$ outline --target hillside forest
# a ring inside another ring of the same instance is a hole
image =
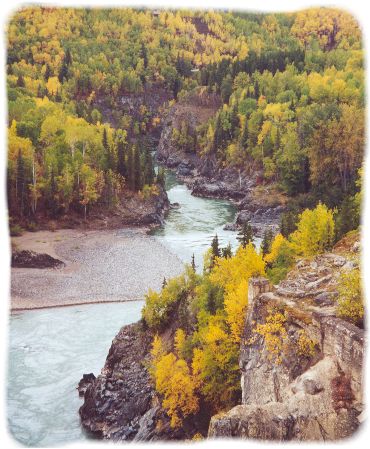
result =
[[[8,201],[11,220],[31,226],[45,218],[76,213],[86,217],[94,206],[112,209],[127,194],[157,195],[163,174],[155,175],[152,159],[153,140],[160,133],[162,116],[171,105],[191,94],[213,93],[222,101],[219,110],[192,135],[185,124],[178,131],[177,139],[179,147],[202,158],[216,157],[219,167],[231,166],[259,173],[259,183],[275,185],[292,199],[289,203],[295,217],[306,206],[314,206],[320,198],[329,207],[338,209],[337,220],[341,233],[355,227],[360,219],[353,199],[359,188],[364,139],[364,72],[360,30],[355,19],[343,11],[332,9],[313,9],[287,14],[252,14],[239,12],[112,9],[66,9],[34,7],[20,9],[10,20],[8,26],[7,80],[8,90]],[[140,99],[140,106],[133,108],[125,107],[125,99]],[[154,97],[159,98],[154,106],[149,99]]]
[[[230,248],[221,248],[216,237],[205,257],[203,273],[190,264],[182,276],[164,282],[162,292],[148,292],[141,322],[143,330],[153,335],[150,371],[153,381],[174,428],[204,410],[214,414],[238,404],[240,394],[239,350],[247,305],[248,281],[252,276],[267,276],[274,285],[283,279],[299,258],[315,256],[331,249],[343,237],[351,239],[360,225],[361,191],[363,173],[365,100],[363,51],[359,24],[350,14],[338,9],[313,8],[293,13],[264,14],[240,12],[128,9],[75,9],[27,7],[16,12],[8,24],[7,83],[8,95],[8,144],[7,191],[11,224],[32,228],[44,220],[76,214],[87,220],[93,208],[102,208],[108,212],[132,195],[139,201],[158,194],[164,183],[163,170],[154,171],[152,154],[161,132],[165,115],[174,105],[195,95],[217,98],[219,106],[208,120],[193,130],[184,122],[174,133],[175,144],[184,154],[195,155],[201,160],[214,159],[220,169],[233,168],[241,172],[258,174],[257,185],[271,186],[287,199],[278,235],[266,234],[259,249],[255,247],[251,230],[246,223],[239,232],[240,246],[233,255]],[[340,279],[337,315],[362,327],[364,312],[358,265]],[[276,364],[281,358],[286,316],[276,310],[255,332],[263,336]],[[316,344],[303,334],[294,344],[297,358],[311,357]],[[172,338],[161,338],[166,329],[171,329]]]

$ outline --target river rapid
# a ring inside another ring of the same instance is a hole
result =
[[[8,388],[7,412],[9,431],[17,441],[26,446],[59,446],[88,438],[80,427],[78,410],[82,402],[78,395],[76,387],[83,373],[93,372],[97,376],[103,366],[113,338],[122,326],[137,321],[144,301],[84,305],[17,312],[10,316],[9,331]],[[152,233],[157,239],[185,263],[190,263],[193,253],[198,271],[202,269],[203,254],[209,246],[215,234],[219,237],[220,246],[232,245],[233,249],[237,247],[236,232],[222,230],[223,226],[234,219],[236,208],[227,200],[195,198],[185,184],[180,183],[172,173],[167,173],[166,188],[170,202],[179,204],[171,209],[163,226]]]

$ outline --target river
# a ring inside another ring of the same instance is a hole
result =
[[[42,447],[49,446],[59,446],[87,438],[80,426],[78,412],[81,402],[76,387],[83,373],[92,372],[97,375],[103,366],[112,340],[122,326],[139,320],[143,301],[86,305],[18,312],[11,315],[9,329],[8,398],[7,411],[10,432],[22,445]],[[235,214],[235,207],[227,200],[208,199],[193,197],[186,185],[180,183],[172,173],[167,173],[166,187],[171,203],[178,203],[179,207],[171,209],[163,227],[156,230],[153,235],[186,263],[190,263],[193,253],[199,271],[202,266],[202,255],[211,243],[213,236],[217,233],[221,246],[225,246],[230,242],[233,248],[237,247],[236,232],[222,230],[225,223],[232,221]]]

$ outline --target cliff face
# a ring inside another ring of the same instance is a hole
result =
[[[99,438],[117,441],[136,441],[178,439],[185,436],[180,432],[173,431],[169,424],[169,419],[161,407],[146,367],[152,338],[141,329],[139,324],[133,324],[122,328],[113,341],[103,369],[98,377],[85,374],[79,385],[80,396],[84,396],[84,403],[79,411],[83,427],[89,432]]]
[[[187,153],[180,149],[173,137],[173,131],[180,129],[183,122],[187,123],[190,134],[194,135],[197,127],[206,123],[217,111],[221,104],[218,95],[200,91],[180,100],[171,107],[163,120],[161,134],[157,149],[157,159],[163,165],[176,171],[177,176],[185,182],[191,190],[193,195],[202,197],[228,199],[234,202],[238,209],[235,222],[227,224],[225,228],[235,230],[249,220],[256,236],[261,237],[266,229],[279,230],[281,213],[284,211],[286,198],[277,195],[266,185],[261,195],[256,195],[256,189],[257,179],[260,174],[254,168],[249,170],[240,170],[234,167],[220,167],[214,155],[199,156],[195,151]]]
[[[240,357],[242,404],[225,413],[212,417],[209,429],[209,436],[235,437],[274,440],[334,440],[347,437],[353,434],[362,420],[363,403],[362,388],[362,372],[364,352],[364,330],[334,316],[335,310],[333,303],[336,295],[335,286],[340,272],[351,268],[354,263],[339,255],[326,254],[309,261],[301,261],[285,281],[275,288],[265,279],[252,279],[249,288],[249,303],[244,335],[242,340]]]
[[[317,256],[310,260],[301,260],[279,285],[273,286],[264,278],[250,279],[248,306],[240,352],[240,361],[242,396],[241,405],[211,418],[208,431],[209,437],[231,437],[273,440],[335,440],[347,437],[354,433],[363,419],[362,373],[365,341],[364,330],[335,316],[338,279],[341,273],[356,267],[359,246],[357,241],[351,248]],[[80,392],[84,397],[84,403],[80,410],[81,421],[84,428],[102,438],[116,441],[181,440],[190,439],[197,433],[205,434],[209,421],[208,410],[202,406],[198,415],[187,418],[180,429],[172,429],[168,417],[154,388],[147,369],[152,336],[139,323],[122,328],[112,343],[104,368],[99,376],[85,375],[80,385]],[[173,337],[176,326],[175,322],[164,332],[163,338]]]

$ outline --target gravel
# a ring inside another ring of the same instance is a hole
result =
[[[59,232],[57,240],[54,233],[42,235],[46,247],[67,265],[61,269],[11,268],[11,306],[12,310],[60,306],[76,304],[119,301],[142,300],[149,288],[156,291],[160,290],[164,277],[170,278],[180,274],[184,267],[180,260],[153,237],[149,236],[142,229],[126,229],[122,230],[90,231],[83,233],[79,231],[69,231],[63,234]],[[17,240],[17,246],[22,246],[22,237]],[[37,242],[37,232],[31,240]],[[27,235],[28,248],[30,239]]]

